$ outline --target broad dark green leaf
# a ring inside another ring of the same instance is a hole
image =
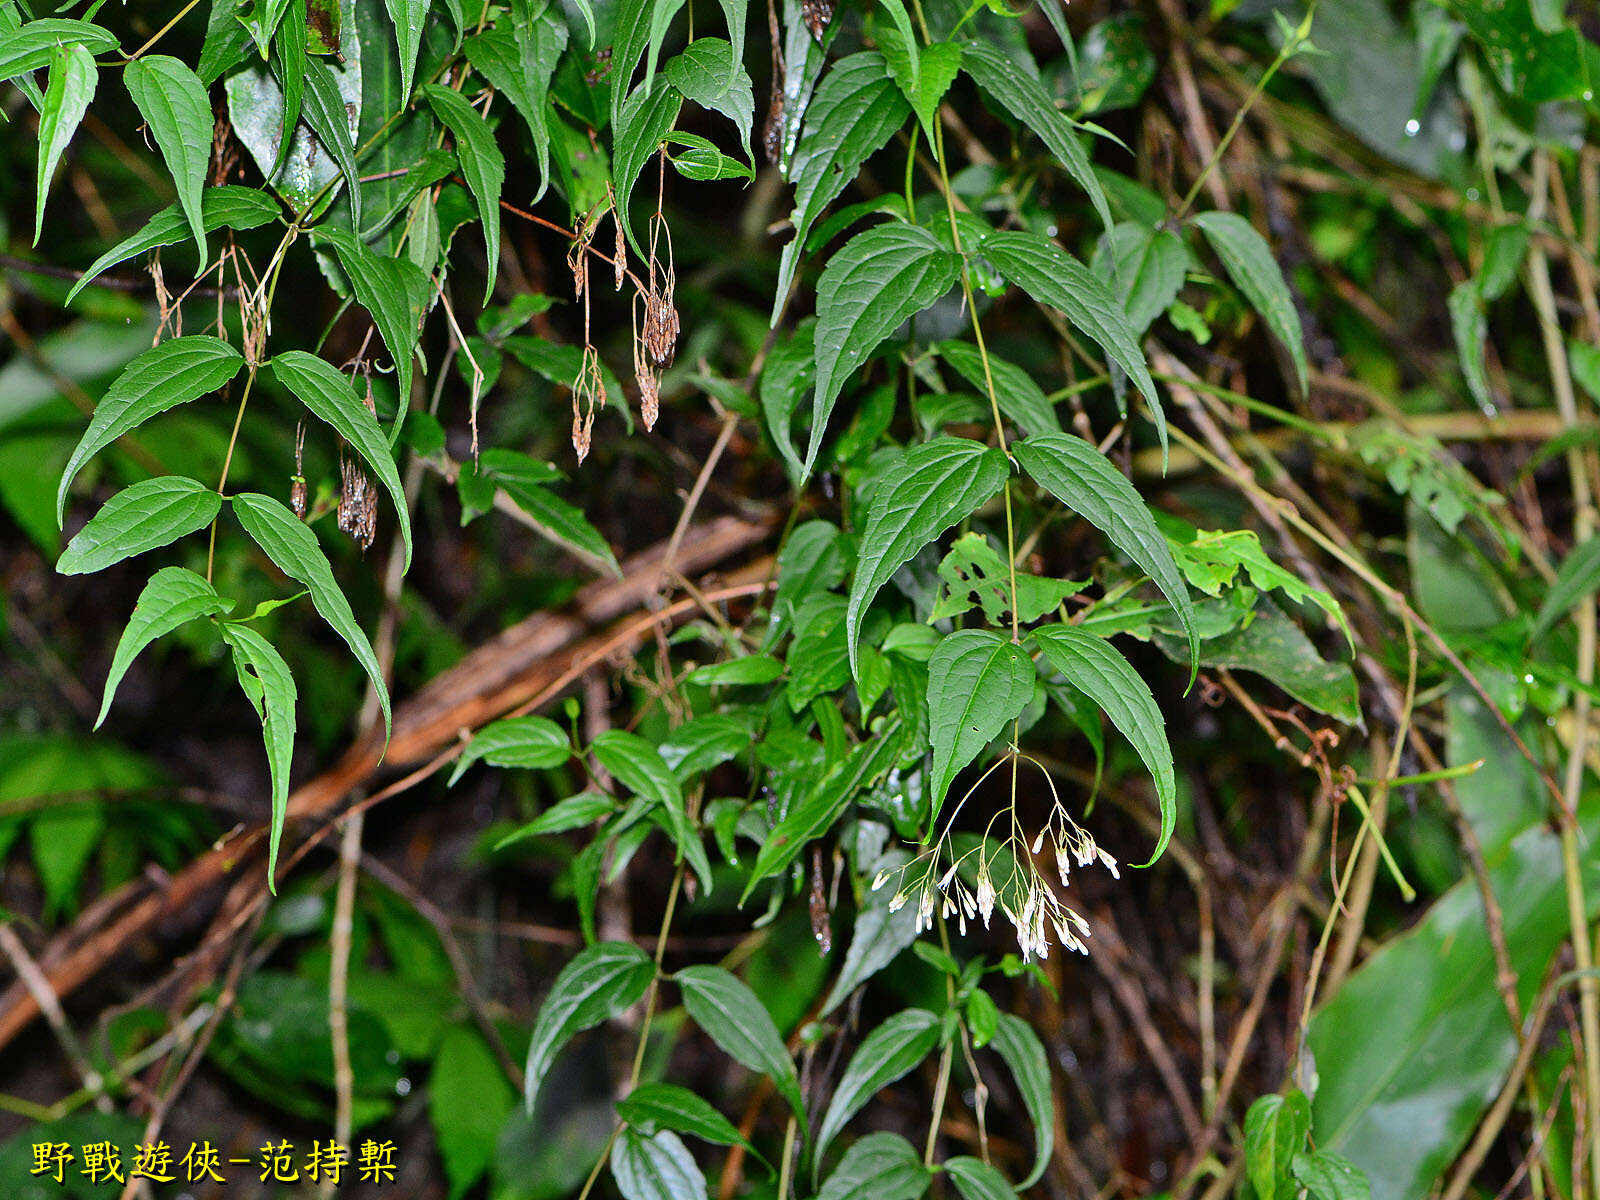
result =
[[[746,1068],[769,1077],[789,1104],[804,1128],[805,1115],[794,1064],[770,1015],[750,987],[723,968],[699,964],[679,971],[675,976],[691,1019],[724,1051]]]
[[[874,492],[868,511],[846,615],[846,636],[853,671],[858,670],[856,648],[861,623],[872,600],[896,570],[947,529],[968,516],[1002,489],[1009,474],[1005,453],[972,440],[943,436],[907,451],[902,460]]]
[[[1087,195],[1105,227],[1111,229],[1112,219],[1104,191],[1092,168],[1087,154],[1077,140],[1071,121],[1058,110],[1043,84],[998,44],[985,40],[972,40],[962,44],[961,64],[978,84],[1005,107],[1024,127],[1033,131],[1041,138],[1060,164]]]
[[[385,5],[395,30],[399,63],[402,81],[400,95],[402,112],[412,93],[415,69],[422,36],[430,6],[428,0],[385,0]]]
[[[57,496],[57,525],[63,524],[68,489],[80,469],[92,456],[151,417],[218,389],[236,374],[244,359],[236,349],[210,335],[190,335],[170,339],[138,355],[128,364],[99,401],[87,429],[72,454],[60,480]]]
[[[711,873],[698,830],[688,815],[682,790],[677,778],[654,745],[637,735],[623,730],[607,730],[594,739],[591,748],[597,762],[625,788],[657,808],[664,818],[680,857],[687,856],[708,895],[712,889]]]
[[[550,120],[548,90],[559,59],[568,42],[569,33],[557,6],[549,5],[524,21],[515,13],[502,16],[493,29],[466,39],[465,50],[473,68],[509,99],[529,129],[538,165],[539,186],[533,197],[535,204],[542,198],[549,183]]]
[[[802,487],[802,465],[793,440],[793,416],[807,393],[813,388],[816,376],[815,336],[816,318],[806,318],[788,335],[779,339],[763,365],[759,387],[759,396],[763,419],[792,484],[797,488]]]
[[[81,45],[93,53],[101,53],[117,49],[117,38],[106,30],[85,21],[54,18],[46,18],[27,22],[18,30],[7,32],[0,44],[0,80],[7,80],[48,65],[58,46]]]
[[[256,189],[235,185],[205,188],[202,194],[202,223],[208,233],[224,227],[241,231],[256,228],[279,216],[279,206],[270,196]],[[144,252],[180,241],[189,230],[180,204],[175,203],[154,216],[140,231],[123,240],[96,260],[69,291],[65,303],[69,305],[76,294],[108,268]]]
[[[1060,310],[1070,322],[1092,338],[1133,381],[1147,401],[1164,449],[1167,436],[1163,411],[1137,339],[1130,326],[1122,303],[1096,274],[1041,235],[1019,232],[998,232],[985,238],[979,249],[1008,280],[1019,285],[1037,300]]]
[[[291,349],[271,359],[267,369],[283,386],[300,399],[313,414],[334,428],[374,472],[394,503],[405,549],[404,569],[409,571],[412,549],[409,516],[404,491],[392,453],[375,417],[355,391],[348,378],[329,363],[307,352]]]
[[[680,780],[685,781],[720,764],[748,754],[752,747],[752,722],[729,713],[711,712],[692,718],[672,732],[659,748],[660,754]]]
[[[1059,432],[1061,427],[1053,407],[1040,387],[1023,369],[990,353],[985,367],[985,356],[972,342],[946,341],[937,345],[938,354],[975,388],[983,398],[987,398],[991,379],[999,410],[1026,434]]]
[[[184,568],[166,567],[156,572],[144,587],[117,645],[103,691],[102,703],[94,725],[97,730],[105,720],[119,683],[138,654],[154,640],[190,621],[231,611],[233,602],[218,595],[212,585],[200,576]]]
[[[684,677],[684,682],[704,686],[731,685],[759,685],[773,682],[782,676],[785,667],[782,662],[770,656],[757,654],[744,656],[721,663],[708,664],[697,668]]]
[[[1035,674],[1032,661],[1022,648],[991,629],[966,629],[951,634],[942,640],[929,661],[928,701],[933,759],[931,786],[932,816],[936,819],[953,778],[1027,706],[1034,693]]]
[[[453,1200],[471,1188],[494,1164],[498,1137],[515,1103],[515,1096],[496,1057],[480,1032],[466,1023],[447,1027],[436,1051],[428,1081],[429,1117]]]
[[[718,1145],[739,1145],[754,1150],[730,1120],[698,1094],[678,1085],[656,1082],[639,1085],[616,1105],[618,1115],[642,1135],[648,1137],[663,1129],[690,1134]]]
[[[1541,607],[1529,639],[1536,640],[1540,637],[1578,603],[1587,601],[1600,586],[1600,537],[1592,537],[1576,546],[1563,561]]]
[[[348,232],[326,225],[318,230],[318,239],[332,245],[361,305],[370,313],[395,363],[399,409],[394,428],[397,435],[410,402],[415,354],[421,323],[431,295],[429,277],[412,262],[374,253]]]
[[[610,1157],[611,1170],[619,1191],[625,1200],[705,1200],[708,1184],[693,1157],[676,1134],[664,1128],[648,1136],[629,1126],[621,1131],[613,1144]]]
[[[493,850],[498,851],[508,846],[530,838],[560,833],[589,825],[615,811],[617,803],[613,797],[598,792],[586,792],[565,799],[554,805],[532,821],[520,826],[494,843]],[[593,844],[604,845],[604,838]]]
[[[280,654],[267,640],[248,625],[224,623],[220,627],[233,652],[234,663],[239,682],[261,720],[271,779],[271,810],[267,875],[269,890],[275,894],[275,868],[287,807],[289,778],[296,727],[297,690],[290,670]]]
[[[542,1003],[534,1023],[526,1062],[524,1100],[526,1112],[532,1113],[537,1096],[556,1054],[577,1034],[615,1016],[642,998],[656,972],[654,963],[644,951],[630,943],[603,942],[583,950],[561,970]]]
[[[1263,1096],[1252,1103],[1244,1121],[1244,1149],[1247,1171],[1256,1194],[1263,1200],[1292,1200],[1298,1191],[1290,1176],[1291,1160],[1304,1149],[1311,1125],[1310,1109],[1305,1096],[1296,1090],[1287,1094]]]
[[[997,1168],[979,1159],[968,1156],[959,1156],[946,1160],[943,1164],[944,1171],[954,1184],[962,1200],[1012,1200],[1017,1194]]]
[[[932,1176],[910,1144],[897,1134],[879,1132],[865,1135],[848,1149],[818,1194],[817,1200],[917,1200],[929,1186]]]
[[[1131,332],[1138,338],[1173,303],[1182,287],[1190,259],[1182,241],[1170,230],[1154,228],[1134,222],[1123,222],[1107,231],[1098,244],[1090,266],[1121,296]]]
[[[824,209],[854,180],[865,160],[882,147],[902,124],[911,110],[887,71],[882,55],[872,52],[859,52],[836,61],[823,79],[806,111],[806,128],[793,153],[786,176],[795,186],[795,204],[790,220],[796,235],[782,250],[772,318],[774,324],[784,304],[810,229]]]
[[[625,102],[613,127],[612,168],[618,219],[636,253],[644,254],[630,220],[630,203],[634,187],[656,155],[662,141],[671,130],[681,108],[681,96],[665,76],[640,86]]]
[[[818,1130],[814,1159],[817,1168],[833,1139],[876,1094],[914,1069],[939,1043],[941,1022],[937,1015],[925,1009],[911,1008],[902,1011],[882,1022],[868,1034],[852,1056],[840,1080]]]
[[[211,151],[213,118],[205,87],[185,63],[168,55],[147,55],[129,62],[124,71],[124,82],[158,146],[176,188],[179,201],[195,241],[203,270],[207,254],[202,211],[202,194]]]
[[[808,478],[819,452],[829,416],[846,381],[901,324],[932,304],[955,284],[961,267],[958,255],[946,250],[926,229],[892,221],[860,233],[832,256],[818,281],[816,343],[817,372],[809,441],[801,478]]]
[[[1194,215],[1192,222],[1201,229],[1233,282],[1259,314],[1290,356],[1301,392],[1307,388],[1307,363],[1300,319],[1285,279],[1267,243],[1244,217],[1228,212],[1211,212]]]
[[[458,92],[438,84],[427,84],[422,90],[435,112],[454,137],[456,152],[469,187],[477,203],[485,237],[487,272],[485,304],[493,294],[500,249],[500,221],[499,204],[505,176],[505,162],[491,129],[480,113]]]
[[[132,485],[111,498],[74,537],[56,564],[57,572],[66,575],[96,572],[124,559],[163,546],[212,522],[220,511],[221,498],[196,480],[180,476],[160,476]]]
[[[205,35],[196,69],[198,78],[208,87],[225,74],[246,60],[252,39],[241,14],[242,0],[212,0]]]
[[[1153,777],[1162,821],[1157,845],[1146,867],[1162,855],[1173,831],[1176,815],[1176,783],[1172,754],[1161,713],[1148,686],[1127,661],[1105,639],[1071,625],[1055,625],[1036,630],[1032,636],[1044,659],[1062,675],[1068,683],[1100,706],[1137,751]]]
[[[740,149],[748,159],[754,116],[753,83],[736,56],[731,75],[727,65],[732,48],[723,39],[703,37],[695,40],[666,65],[665,77],[684,97],[731,120],[739,131]]]
[[[989,1044],[1007,1064],[1033,1125],[1036,1144],[1035,1161],[1029,1174],[1017,1187],[1023,1193],[1041,1178],[1053,1152],[1055,1111],[1048,1062],[1038,1035],[1025,1020],[1009,1013],[1000,1013],[997,1031]]]
[[[392,722],[388,692],[378,660],[336,581],[313,532],[276,499],[257,493],[241,493],[231,498],[233,512],[243,528],[284,574],[308,587],[314,607],[347,644],[372,683],[384,715],[387,738]]]
[[[1370,1200],[1371,1190],[1366,1176],[1349,1160],[1335,1153],[1322,1151],[1297,1154],[1291,1161],[1291,1171],[1296,1181],[1307,1190],[1310,1200]]]
[[[1096,448],[1080,438],[1062,433],[1032,437],[1012,444],[1012,454],[1024,471],[1056,498],[1096,526],[1158,585],[1174,608],[1188,636],[1192,661],[1198,661],[1199,638],[1188,590],[1167,543],[1138,493]]]
[[[50,59],[49,81],[39,119],[36,182],[36,213],[34,245],[38,244],[50,183],[61,155],[69,144],[96,90],[98,73],[91,53],[81,43],[57,48]]]
[[[299,4],[290,4],[278,29],[278,35],[272,47],[271,69],[282,91],[282,107],[278,153],[267,178],[276,177],[283,167],[292,148],[294,135],[303,105],[307,54],[308,33],[305,8]]]
[[[356,166],[352,118],[333,71],[319,57],[307,57],[304,79],[303,113],[305,120],[321,143],[337,164],[349,196],[353,228],[362,229],[360,176]],[[493,255],[489,267],[493,270]]]
[[[544,769],[558,766],[569,759],[573,752],[569,737],[555,722],[540,716],[525,716],[496,721],[484,727],[474,736],[458,759],[447,785],[452,786],[470,765],[481,760],[496,766],[523,769]]]
[[[669,25],[684,4],[684,0],[618,0],[611,63],[611,122],[614,128],[620,123],[624,100],[634,94],[633,80],[641,59],[646,59],[646,73],[638,91],[650,91],[655,81],[657,59]]]

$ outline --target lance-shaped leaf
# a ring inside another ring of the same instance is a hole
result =
[[[1164,414],[1142,352],[1120,300],[1094,272],[1047,239],[1034,233],[1000,232],[986,236],[979,250],[1005,278],[1020,286],[1037,300],[1061,311],[1071,323],[1097,342],[1111,359],[1128,375],[1148,402],[1164,449],[1167,439]]]
[[[616,194],[617,218],[636,252],[642,253],[629,217],[631,196],[640,175],[671,129],[681,108],[681,96],[664,76],[641,86],[627,99],[613,128],[612,176]]]
[[[402,111],[410,99],[420,43],[430,6],[428,0],[385,0],[385,5],[395,30],[398,56],[402,79],[400,98]]]
[[[222,631],[233,652],[236,673],[262,724],[271,782],[271,813],[269,837],[268,887],[275,894],[275,868],[287,807],[289,777],[296,727],[296,686],[285,660],[264,637],[247,625],[223,623]]]
[[[908,318],[930,306],[957,281],[961,260],[923,228],[891,221],[856,235],[831,258],[818,283],[816,332],[817,372],[810,436],[801,477],[809,476],[819,451],[829,415],[847,378],[864,363],[870,354]]]
[[[1149,327],[1175,300],[1184,282],[1190,256],[1181,240],[1169,230],[1147,226],[1134,222],[1125,222],[1115,226],[1100,239],[1091,262],[1092,267],[1121,297],[1134,336],[1142,336]]]
[[[879,1092],[914,1069],[939,1042],[941,1023],[937,1015],[925,1009],[911,1007],[884,1021],[865,1038],[852,1057],[837,1087],[819,1128],[813,1162],[818,1167],[827,1148],[849,1120]]]
[[[50,182],[61,155],[71,140],[96,90],[98,73],[91,53],[80,44],[57,48],[50,60],[49,82],[39,120],[36,186],[36,215],[34,246],[38,244]]]
[[[211,523],[219,512],[221,501],[219,495],[194,479],[178,476],[160,476],[131,485],[110,499],[71,541],[57,562],[57,572],[66,575],[96,572],[124,559],[160,547]]]
[[[621,730],[609,730],[596,737],[591,747],[598,763],[624,787],[660,810],[680,857],[687,856],[708,895],[712,887],[711,870],[698,830],[688,816],[682,789],[677,778],[654,745],[637,735]]]
[[[962,1200],[1015,1200],[1016,1192],[998,1169],[980,1159],[969,1156],[959,1156],[945,1160],[943,1164],[945,1173],[954,1184]]]
[[[826,207],[855,179],[863,162],[884,145],[903,122],[911,109],[888,73],[884,58],[876,52],[859,52],[836,61],[822,81],[806,112],[806,129],[790,161],[787,177],[795,186],[795,204],[790,220],[795,236],[782,250],[772,321],[776,323],[812,226]]]
[[[259,227],[280,215],[278,205],[269,195],[256,189],[236,185],[205,188],[202,194],[202,225],[208,233],[224,227],[242,231]],[[95,260],[68,292],[65,302],[68,306],[77,294],[108,268],[144,252],[179,242],[189,230],[180,204],[175,203],[155,215],[141,230],[122,241]]]
[[[688,99],[728,117],[739,131],[741,152],[748,158],[754,117],[753,86],[749,76],[735,57],[735,72],[730,76],[727,70],[728,44],[721,39],[702,37],[689,44],[680,54],[669,62],[665,70],[668,81]]]
[[[911,449],[875,490],[867,515],[846,614],[846,637],[853,672],[857,671],[857,644],[861,622],[870,603],[890,577],[926,545],[998,493],[1007,480],[1008,466],[1004,452],[968,439],[943,436]]]
[[[415,354],[421,321],[430,296],[429,278],[411,261],[374,253],[347,231],[325,226],[318,231],[318,238],[332,245],[361,305],[370,313],[394,361],[397,378],[398,412],[395,423],[397,433],[410,402]]]
[[[99,401],[87,429],[65,467],[58,490],[57,505],[58,527],[63,523],[68,488],[80,469],[93,455],[151,417],[217,389],[234,376],[244,360],[236,349],[210,335],[190,335],[171,339],[138,355],[128,364]]]
[[[279,26],[276,40],[272,47],[271,68],[282,91],[282,111],[278,153],[267,175],[269,179],[277,177],[292,150],[295,130],[298,124],[303,103],[307,57],[308,31],[305,7],[297,3],[289,6]]]
[[[690,1134],[718,1145],[740,1145],[754,1153],[754,1149],[725,1116],[698,1094],[678,1085],[657,1082],[639,1085],[616,1105],[618,1115],[639,1133],[649,1136],[661,1129]]]
[[[1188,636],[1192,663],[1191,683],[1198,664],[1199,637],[1186,585],[1167,543],[1138,493],[1097,449],[1077,436],[1062,433],[1036,436],[1012,444],[1012,454],[1022,469],[1063,503],[1095,525],[1157,584],[1174,608]]]
[[[685,0],[620,0],[616,10],[614,42],[611,63],[611,121],[614,128],[619,124],[624,101],[632,94],[632,82],[641,58],[647,58],[647,70],[640,89],[648,91],[654,82],[659,51],[670,23],[683,6]]]
[[[284,574],[306,586],[316,609],[348,645],[370,679],[383,711],[387,738],[392,722],[389,696],[377,658],[333,576],[330,566],[312,531],[294,516],[292,512],[272,497],[254,493],[241,493],[231,498],[233,513],[245,530]]]
[[[1053,1152],[1055,1111],[1048,1061],[1038,1036],[1026,1021],[1010,1013],[1000,1013],[996,1031],[989,1044],[1003,1059],[1011,1071],[1019,1093],[1033,1124],[1036,1143],[1035,1161],[1029,1174],[1019,1185],[1018,1191],[1025,1191],[1041,1178]]]
[[[1103,189],[1091,166],[1088,156],[1078,141],[1070,120],[1058,110],[1043,84],[997,43],[975,39],[962,44],[961,64],[981,88],[1002,104],[1024,127],[1037,133],[1061,165],[1089,197],[1104,226],[1110,228],[1113,221]]]
[[[1031,660],[1021,647],[991,629],[970,629],[953,632],[938,645],[929,661],[928,701],[933,761],[931,801],[932,817],[936,818],[953,778],[1026,707],[1034,692],[1034,670]]]
[[[631,1126],[621,1130],[612,1146],[610,1160],[613,1177],[624,1200],[702,1200],[707,1194],[707,1181],[691,1154],[676,1134],[665,1128],[647,1136]]]
[[[579,508],[569,503],[545,487],[519,478],[498,474],[494,477],[500,488],[541,534],[570,550],[579,557],[619,578],[621,573],[610,546]]]
[[[932,1173],[909,1143],[897,1134],[879,1132],[866,1135],[851,1145],[817,1195],[817,1200],[917,1200],[931,1184]]]
[[[471,66],[509,99],[529,129],[538,165],[539,186],[532,199],[538,203],[548,186],[550,143],[548,89],[562,51],[566,48],[569,33],[557,6],[545,6],[538,16],[523,20],[515,13],[500,19],[492,29],[468,39],[464,45]]]
[[[903,4],[898,0],[884,0],[878,10],[889,15],[890,23],[877,22],[874,29],[874,38],[887,63],[890,73],[916,113],[929,144],[935,141],[933,121],[940,102],[959,71],[961,56],[959,44],[940,42],[924,47],[919,43]]]
[[[476,201],[484,230],[487,265],[485,303],[493,293],[500,247],[500,221],[499,204],[505,176],[504,158],[487,123],[479,112],[458,92],[438,84],[427,84],[422,90],[436,114],[452,134],[463,173]]]
[[[1600,585],[1600,537],[1592,537],[1576,546],[1562,563],[1542,605],[1530,635],[1530,640],[1536,640],[1577,604],[1593,594]]]
[[[268,366],[272,376],[303,402],[312,413],[334,428],[372,470],[394,502],[405,549],[404,569],[409,571],[412,549],[410,524],[404,491],[392,453],[375,417],[355,391],[348,378],[329,363],[307,352],[292,349],[272,358]]]
[[[474,736],[458,759],[447,785],[452,786],[470,765],[480,760],[502,767],[537,769],[559,766],[572,755],[570,739],[555,722],[540,716],[525,716],[496,721],[484,727]]]
[[[1127,661],[1105,639],[1070,625],[1055,625],[1035,630],[1033,637],[1044,659],[1064,676],[1068,683],[1100,706],[1137,751],[1152,775],[1158,796],[1161,824],[1157,846],[1146,867],[1164,852],[1174,827],[1176,811],[1175,775],[1172,755],[1161,714],[1147,685]]]
[[[1192,221],[1203,233],[1233,282],[1259,314],[1290,356],[1301,392],[1307,388],[1307,362],[1300,319],[1285,279],[1267,243],[1244,217],[1226,211],[1197,214]]]
[[[655,974],[654,963],[644,951],[630,943],[602,942],[582,951],[562,969],[542,1003],[531,1034],[525,1070],[524,1105],[531,1115],[543,1081],[558,1051],[578,1033],[610,1019],[640,1000]]]
[[[302,110],[307,124],[337,164],[349,195],[353,227],[361,229],[361,189],[356,162],[351,110],[347,109],[338,80],[329,66],[316,56],[306,58]]]
[[[121,679],[138,654],[151,642],[191,620],[227,613],[234,607],[232,601],[219,596],[211,584],[200,576],[184,568],[166,567],[155,573],[143,589],[116,648],[104,688],[102,704],[95,722],[96,730],[104,722]]]
[[[780,1094],[787,1100],[805,1130],[804,1110],[794,1064],[768,1011],[748,986],[723,968],[700,964],[680,970],[675,976],[690,1016],[722,1050],[747,1068],[771,1078]]]
[[[936,346],[940,356],[986,398],[992,381],[996,401],[1002,413],[1029,434],[1059,431],[1061,427],[1053,407],[1039,385],[1021,368],[990,353],[985,357],[974,344],[960,341],[944,341]]]
[[[194,237],[203,271],[207,253],[201,201],[212,142],[213,117],[204,86],[187,65],[170,55],[149,55],[129,61],[124,71],[124,83],[149,128],[172,177],[180,203]]]
[[[0,80],[8,80],[48,65],[58,46],[80,45],[96,54],[117,48],[117,38],[108,31],[86,21],[54,18],[47,18],[27,22],[18,29],[4,31],[4,38],[0,40]]]
[[[249,10],[239,12],[236,17],[249,33],[263,61],[268,58],[272,40],[290,6],[290,0],[258,0]],[[225,4],[215,4],[219,9]]]

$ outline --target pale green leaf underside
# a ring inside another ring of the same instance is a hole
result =
[[[291,672],[281,655],[264,637],[247,625],[225,623],[222,627],[224,637],[233,649],[236,670],[242,687],[254,705],[261,720],[271,782],[271,812],[267,877],[269,889],[275,893],[275,869],[287,808],[289,778],[296,727],[296,688]]]

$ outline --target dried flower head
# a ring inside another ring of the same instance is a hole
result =
[[[834,13],[834,5],[832,0],[802,0],[801,7],[802,18],[813,38],[820,43]]]
[[[597,408],[603,408],[606,402],[606,392],[597,351],[592,345],[586,345],[579,373],[572,389],[573,418],[572,441],[576,456],[580,464],[585,460],[591,445],[594,414]]]
[[[775,73],[770,97],[769,108],[763,131],[763,146],[768,162],[773,165],[780,165],[782,154],[785,108],[785,102],[779,77]]]
[[[295,472],[291,479],[291,507],[297,518],[304,519],[307,509],[307,486],[303,471],[303,450],[305,434],[305,426],[302,420],[297,426],[295,446]]]
[[[377,494],[359,462],[351,457],[341,456],[341,493],[337,511],[337,524],[339,529],[350,536],[363,553],[371,547],[376,535]]]
[[[615,195],[608,180],[608,191],[612,196],[614,235],[613,267],[614,271],[614,290],[620,292],[625,284],[627,275],[627,255],[625,231],[622,224],[620,211],[616,208]]]

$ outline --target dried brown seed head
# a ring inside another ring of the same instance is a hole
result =
[[[813,38],[820,43],[834,12],[833,0],[802,0],[801,7],[802,18]]]
[[[341,464],[341,494],[337,511],[337,528],[349,535],[363,553],[370,548],[375,539],[377,499],[375,490],[358,462],[352,458],[343,458]]]

